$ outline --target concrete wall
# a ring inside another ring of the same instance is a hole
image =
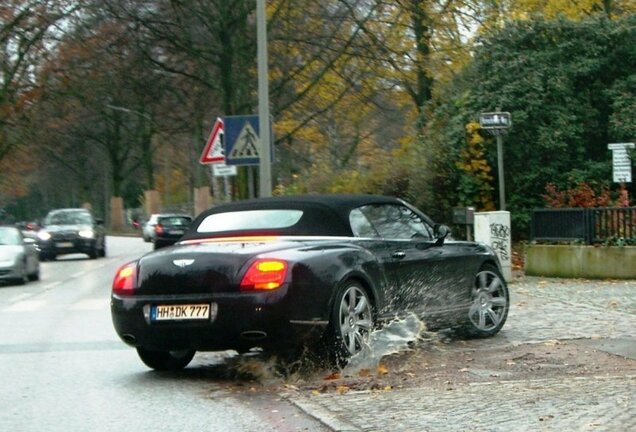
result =
[[[621,247],[607,246],[563,245],[529,245],[526,250],[525,271],[526,275],[581,278],[597,278],[636,279],[636,247],[632,246]]]

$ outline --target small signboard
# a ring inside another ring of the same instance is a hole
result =
[[[608,145],[608,149],[612,151],[613,157],[612,156],[613,168],[613,182],[618,183],[632,183],[631,160],[627,149],[634,149],[636,146],[634,143],[613,143]]]
[[[224,126],[222,118],[217,118],[207,142],[201,155],[200,160],[200,164],[216,164],[225,163],[225,156],[223,143],[224,131]]]
[[[488,112],[480,114],[480,127],[483,129],[508,129],[511,125],[511,116],[509,112]]]
[[[237,174],[237,167],[234,165],[219,164],[215,164],[214,166],[213,164],[213,174],[215,177],[236,176]]]

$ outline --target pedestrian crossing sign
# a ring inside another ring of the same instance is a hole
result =
[[[249,116],[227,116],[223,118],[224,126],[224,131],[226,162],[227,165],[260,165],[261,141],[259,133],[259,117],[256,115]]]

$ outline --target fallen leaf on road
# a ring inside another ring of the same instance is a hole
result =
[[[360,370],[358,373],[359,376],[365,378],[365,377],[369,377],[371,374],[371,373],[370,369],[366,368],[362,368],[364,369],[360,369]]]
[[[340,385],[336,387],[336,390],[338,394],[342,394],[347,393],[350,389],[348,386]]]
[[[341,374],[338,372],[333,372],[324,378],[324,380],[337,380],[341,378]]]
[[[388,369],[385,365],[381,364],[379,364],[377,368],[377,374],[380,375],[384,375],[388,374],[389,370]]]

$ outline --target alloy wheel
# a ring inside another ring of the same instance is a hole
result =
[[[343,345],[351,356],[360,351],[367,342],[373,326],[372,307],[367,294],[363,289],[355,285],[350,285],[344,292],[340,302],[338,316],[339,329]]]
[[[472,304],[469,310],[469,319],[477,331],[482,332],[492,332],[498,329],[506,318],[507,314],[508,304],[507,289],[499,274],[489,270],[484,270],[479,272],[476,276],[472,292]]]

